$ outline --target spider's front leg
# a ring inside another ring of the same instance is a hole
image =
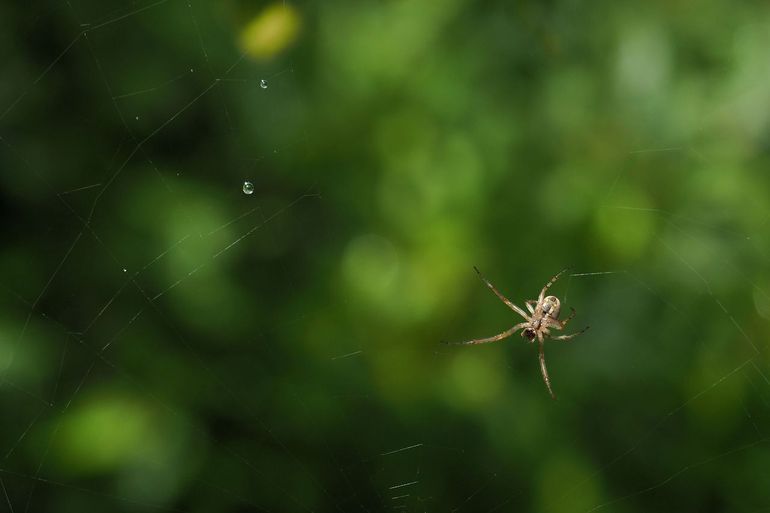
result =
[[[508,337],[512,335],[516,331],[528,325],[525,321],[524,323],[520,323],[505,331],[497,335],[490,337],[460,342],[448,342],[443,341],[441,342],[447,345],[469,345],[489,343],[498,341]]]
[[[528,317],[524,311],[513,303],[496,289],[481,273],[474,265],[474,269],[477,273],[480,278],[493,293],[503,302],[511,309],[524,318],[524,319],[528,320]]]

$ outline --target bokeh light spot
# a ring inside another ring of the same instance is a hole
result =
[[[57,452],[61,462],[68,472],[75,474],[92,474],[115,470],[129,463],[144,444],[150,430],[150,415],[144,406],[138,401],[125,397],[118,397],[110,394],[91,399],[74,410],[63,419],[57,442]]]
[[[262,60],[271,58],[286,48],[294,42],[299,32],[300,24],[300,16],[294,8],[287,4],[273,4],[265,9],[248,23],[242,32],[240,37],[241,45],[245,52],[253,58]]]
[[[753,296],[756,309],[759,314],[766,319],[770,319],[770,296],[763,290],[756,287],[755,286]],[[2,368],[2,360],[0,356],[0,371]]]
[[[617,69],[618,86],[622,92],[634,96],[645,96],[663,93],[669,81],[671,53],[667,35],[658,25],[646,24],[636,21],[622,32],[618,46]]]

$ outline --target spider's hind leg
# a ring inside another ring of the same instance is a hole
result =
[[[560,329],[563,329],[568,323],[571,319],[575,317],[576,313],[575,309],[574,308],[570,308],[571,312],[569,316],[565,319],[559,322],[560,326]]]
[[[563,335],[555,337],[552,337],[552,340],[557,340],[566,341],[571,339],[583,333],[588,330],[591,326],[586,326],[586,327],[579,331],[575,333],[568,335]]]

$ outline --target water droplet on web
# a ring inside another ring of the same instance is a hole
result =
[[[264,79],[263,78],[260,82],[260,87],[263,89],[267,89],[268,85],[267,81]]]
[[[126,270],[128,269],[124,268],[121,270],[125,273],[128,271]]]
[[[245,195],[251,195],[254,191],[254,184],[248,181],[244,181],[242,189]]]

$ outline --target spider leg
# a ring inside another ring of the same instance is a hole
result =
[[[566,268],[557,274],[551,278],[551,279],[542,289],[537,302],[538,304],[542,304],[542,302],[545,296],[546,291],[554,284],[561,275],[570,268]]]
[[[528,315],[520,308],[514,304],[508,299],[504,296],[488,281],[484,277],[474,265],[474,270],[476,271],[480,278],[494,294],[510,308],[515,312],[522,316],[525,320],[529,320]]]
[[[552,399],[556,399],[556,397],[552,390],[552,389],[545,361],[544,348],[544,340],[542,334],[538,333],[539,347],[539,359],[541,370],[541,372],[549,393],[551,395]]]
[[[570,308],[571,312],[570,314],[567,318],[560,322],[562,328],[566,327],[567,323],[576,315],[576,312],[574,308]]]
[[[535,313],[535,308],[532,306],[537,304],[537,301],[533,300],[529,300],[525,302],[525,304],[531,315]]]
[[[565,327],[570,320],[574,317],[576,313],[574,309],[575,308],[571,308],[571,314],[567,318],[560,322],[558,319],[547,318],[546,323],[549,327],[552,327],[561,330]]]
[[[498,341],[508,337],[512,335],[516,331],[528,325],[525,321],[524,323],[520,323],[505,331],[497,335],[491,337],[476,339],[460,342],[443,342],[444,344],[451,345],[468,345],[489,343]]]
[[[571,339],[583,333],[588,330],[591,326],[588,326],[578,332],[568,335],[563,335],[551,338],[553,339],[551,340],[557,340],[566,341]]]

